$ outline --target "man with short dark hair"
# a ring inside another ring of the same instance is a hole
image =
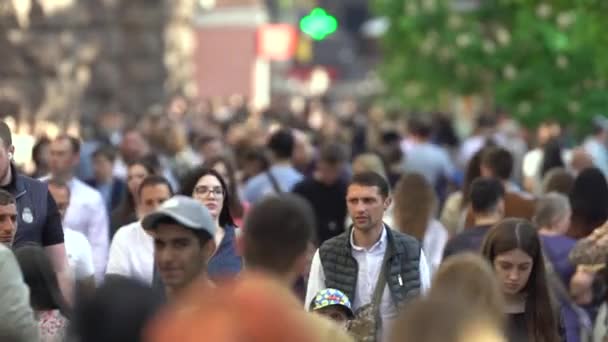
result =
[[[474,219],[474,223],[472,227],[468,227],[461,233],[449,240],[444,250],[444,259],[452,255],[467,251],[479,251],[483,239],[492,226],[496,224],[503,219],[505,208],[504,199],[505,193],[503,185],[498,179],[492,178],[478,178],[472,182],[470,190],[470,209]]]
[[[313,176],[306,179],[294,186],[293,192],[307,199],[313,208],[317,224],[317,236],[319,245],[325,241],[344,232],[344,224],[346,217],[346,204],[344,200],[347,186],[346,165],[348,161],[348,155],[346,149],[343,145],[336,143],[332,143],[321,147],[315,171]]]
[[[254,177],[246,183],[244,190],[245,199],[251,203],[255,203],[268,195],[291,191],[294,185],[302,180],[303,176],[293,167],[291,160],[295,144],[293,134],[290,129],[281,129],[274,133],[267,142],[267,146],[272,154],[271,167],[266,171]]]
[[[92,155],[94,174],[94,178],[87,180],[86,183],[97,190],[101,194],[107,209],[109,213],[119,205],[123,197],[126,190],[126,183],[113,175],[114,166],[116,158],[116,152],[112,146],[102,146],[97,148]]]
[[[306,298],[306,303],[310,303],[314,296],[322,289],[333,288],[340,290],[350,298],[355,311],[370,304],[379,308],[379,314],[381,321],[381,330],[367,332],[377,337],[390,330],[390,324],[397,316],[400,307],[419,295],[421,291],[430,287],[430,271],[419,241],[412,237],[393,230],[383,222],[383,215],[391,203],[389,185],[383,177],[373,172],[365,172],[354,175],[347,189],[346,202],[353,225],[344,233],[325,242],[317,251],[312,262]]]
[[[279,197],[268,197],[252,208],[247,217],[243,234],[238,242],[243,252],[243,256],[248,270],[240,277],[242,282],[246,284],[249,276],[248,272],[259,273],[277,281],[278,289],[273,293],[281,300],[292,305],[292,310],[303,311],[300,303],[291,290],[302,272],[307,269],[309,262],[309,245],[314,239],[315,224],[312,209],[304,199],[292,194],[284,194]],[[310,327],[310,331],[317,335],[316,341],[350,341],[349,337],[337,327],[320,316],[307,315],[302,312],[301,319]]]
[[[63,291],[66,298],[70,299],[71,291],[68,261],[66,255],[61,218],[55,202],[48,191],[47,186],[43,183],[18,173],[12,161],[15,148],[12,143],[12,137],[10,129],[4,121],[0,121],[0,188],[7,191],[15,197],[17,209],[17,231],[14,236],[13,247],[17,248],[28,243],[39,244],[44,248],[52,263]]]
[[[504,198],[504,217],[510,217],[521,218],[531,220],[534,214],[535,206],[535,199],[530,195],[519,190],[510,180],[511,175],[514,163],[512,154],[504,148],[500,147],[489,147],[482,153],[480,170],[482,177],[491,178],[495,178],[501,182],[505,191]],[[473,218],[469,209],[464,226],[468,227],[473,225]]]
[[[287,284],[291,286],[295,283],[300,273],[306,269],[308,244],[314,240],[314,215],[311,208],[306,201],[296,195],[285,194],[280,197],[269,197],[253,207],[246,220],[245,227],[241,240],[243,244],[243,256],[249,270],[258,270],[276,275],[282,275],[281,278],[285,278]]]
[[[17,228],[17,210],[15,198],[9,192],[0,189],[0,243],[10,248],[12,246]]]
[[[87,239],[82,233],[75,231],[65,225],[63,226],[65,246],[68,260],[77,288],[87,291],[86,293],[92,292],[95,288],[94,267],[91,247]],[[69,187],[66,183],[54,179],[48,180],[48,188],[56,203],[62,218],[63,219],[69,206],[71,194]]]
[[[77,138],[67,135],[61,135],[51,142],[51,159],[50,164],[51,176],[43,179],[45,181],[51,178],[64,182],[69,186],[71,194],[71,200],[64,219],[65,224],[69,227],[84,234],[91,245],[97,280],[101,280],[105,272],[109,241],[109,219],[105,205],[100,193],[75,177],[74,172],[79,160],[80,148],[80,143]]]
[[[207,265],[209,260],[215,252],[216,248],[214,237],[217,228],[207,208],[198,201],[188,197],[178,195],[166,201],[155,211],[144,218],[142,222],[142,227],[153,234],[154,240],[154,254],[155,266],[164,286],[165,294],[171,301],[197,279],[208,282]]]
[[[152,236],[143,229],[140,221],[136,221],[118,229],[111,243],[106,273],[107,275],[114,274],[119,275],[138,280],[147,284],[152,285],[153,281],[154,267],[154,241]],[[139,207],[137,208],[139,217],[143,217],[155,211],[167,200],[173,196],[173,191],[169,182],[166,178],[157,175],[153,175],[145,178],[138,189]]]

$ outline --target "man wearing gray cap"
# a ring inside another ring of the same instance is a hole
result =
[[[146,216],[142,222],[143,228],[151,233],[154,238],[154,249],[155,267],[164,286],[166,295],[169,300],[173,298],[182,290],[186,288],[195,280],[201,277],[206,280],[207,274],[207,263],[215,251],[216,247],[214,240],[216,226],[207,208],[196,200],[183,196],[175,196],[165,202],[154,212]]]

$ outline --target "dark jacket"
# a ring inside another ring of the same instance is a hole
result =
[[[110,207],[108,209],[109,212],[118,207],[124,195],[125,191],[127,191],[127,187],[126,183],[122,180],[117,178],[113,178],[111,185]],[[91,179],[87,181],[86,180],[86,184],[98,190],[99,183],[95,179]]]
[[[420,243],[413,237],[394,231],[385,225],[390,252],[388,262],[387,281],[394,303],[398,307],[420,294],[420,271],[419,273],[421,247]],[[356,260],[352,255],[352,247],[350,241],[352,227],[344,233],[325,242],[319,249],[319,253],[325,277],[325,284],[327,288],[333,288],[341,290],[350,298],[351,302],[354,301],[358,276],[358,265]]]
[[[446,245],[444,249],[443,260],[453,255],[465,252],[479,252],[484,238],[488,231],[491,229],[492,225],[483,225],[464,229],[464,231],[451,238]]]
[[[17,229],[14,242],[12,247],[20,247],[27,243],[32,243],[40,245],[44,247],[63,243],[64,241],[61,216],[58,210],[55,202],[49,192],[46,184],[42,182],[18,173],[13,165],[11,165],[12,177],[11,182],[3,188],[15,196],[17,204]]]

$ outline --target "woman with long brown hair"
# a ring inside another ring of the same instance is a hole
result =
[[[198,201],[207,208],[216,225],[216,233],[214,237],[217,248],[214,254],[208,263],[208,273],[213,280],[225,278],[231,278],[236,275],[241,271],[243,265],[241,257],[237,251],[236,246],[237,228],[231,215],[230,200],[230,192],[223,177],[215,170],[206,168],[201,166],[192,170],[183,178],[180,189],[182,195],[188,196]]]
[[[434,218],[437,210],[437,200],[436,195],[432,187],[425,177],[417,173],[407,173],[398,181],[393,194],[394,201],[393,220],[394,228],[417,239],[422,242],[424,252],[433,269],[439,266],[448,237],[447,231],[441,223]]]
[[[526,341],[543,342],[556,342],[561,340],[559,335],[559,312],[556,308],[551,298],[540,240],[536,229],[528,220],[511,218],[503,220],[491,229],[487,234],[481,249],[482,255],[490,261],[500,284],[506,305],[507,333],[510,342]]]
[[[227,187],[227,191],[229,195],[229,202],[230,212],[237,226],[242,227],[242,223],[245,213],[245,206],[242,201],[240,194],[240,189],[236,174],[236,166],[234,160],[227,155],[214,157],[204,162],[203,167],[209,169],[213,169],[221,175]]]

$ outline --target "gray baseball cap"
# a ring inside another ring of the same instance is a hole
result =
[[[207,232],[211,237],[215,236],[216,228],[213,218],[206,207],[198,201],[186,196],[176,195],[163,203],[156,211],[150,214],[146,215],[142,221],[142,227],[146,230],[152,230],[156,229],[158,221],[165,218],[169,218],[174,220],[179,224],[189,229]]]

